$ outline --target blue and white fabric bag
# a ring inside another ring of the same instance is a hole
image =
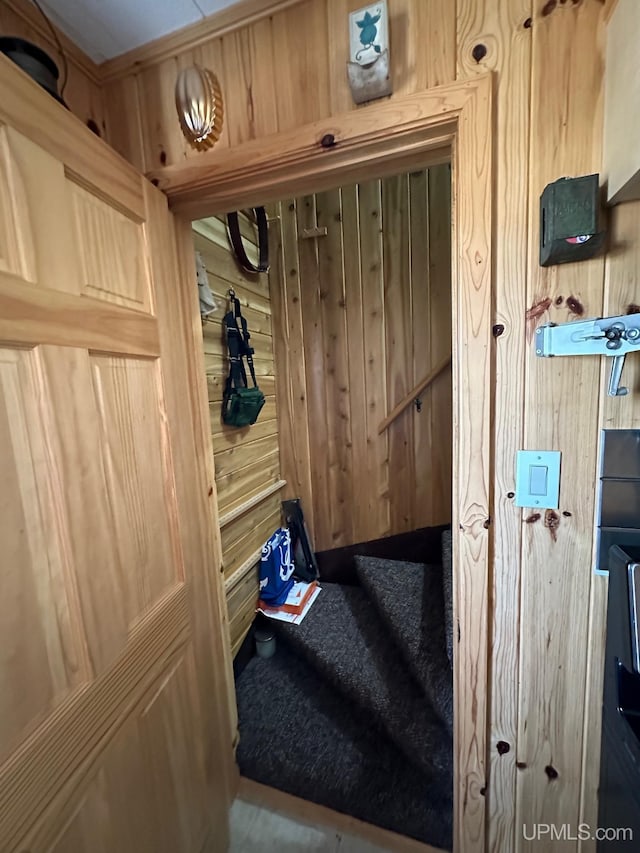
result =
[[[279,528],[263,546],[260,567],[260,600],[271,606],[276,607],[283,604],[295,582],[293,576],[295,567],[291,547],[291,537],[288,529]]]

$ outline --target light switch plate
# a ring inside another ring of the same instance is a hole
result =
[[[560,469],[561,453],[557,451],[518,451],[516,462],[516,493],[514,502],[516,506],[541,509],[558,509],[559,503]]]

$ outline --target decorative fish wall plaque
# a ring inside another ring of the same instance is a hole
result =
[[[347,69],[349,82],[353,98],[356,103],[361,103],[389,95],[392,91],[389,56],[389,33],[387,0],[381,0],[349,14],[350,53]]]

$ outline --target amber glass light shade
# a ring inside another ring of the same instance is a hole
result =
[[[180,71],[176,82],[175,95],[177,112],[184,135],[194,147],[203,150],[213,147],[220,137],[223,124],[223,103],[221,90],[216,76],[208,69],[195,65]]]

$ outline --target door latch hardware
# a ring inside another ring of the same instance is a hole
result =
[[[601,355],[614,357],[608,387],[608,396],[625,396],[629,390],[620,384],[626,355],[640,350],[640,313],[620,316],[578,321],[558,325],[553,323],[546,324],[537,328],[535,338],[536,354],[541,357],[592,355]]]

